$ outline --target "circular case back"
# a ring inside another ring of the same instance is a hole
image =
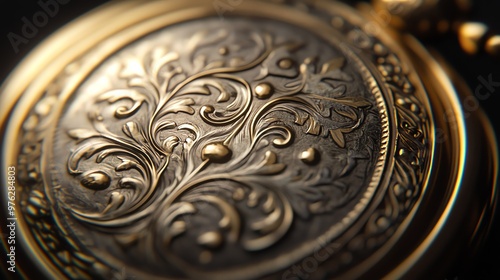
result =
[[[8,171],[3,179],[7,186],[2,194],[4,217],[14,225],[16,243],[18,270],[28,276],[43,274],[46,278],[101,279],[135,277],[139,279],[235,279],[246,278],[297,279],[407,277],[435,276],[455,259],[449,256],[477,248],[488,229],[494,207],[497,161],[494,133],[480,110],[466,119],[457,99],[470,93],[442,68],[412,37],[387,31],[370,18],[334,1],[295,2],[251,1],[239,1],[230,14],[223,14],[224,7],[208,1],[111,2],[66,26],[30,54],[2,86],[2,170]]]

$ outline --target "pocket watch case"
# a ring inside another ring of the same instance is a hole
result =
[[[72,22],[43,42],[15,69],[1,87],[2,153],[2,217],[9,227],[2,227],[7,258],[3,269],[15,268],[16,277],[64,279],[350,279],[443,277],[447,267],[472,257],[488,233],[496,204],[497,148],[493,129],[482,111],[464,112],[459,99],[473,96],[457,75],[410,35],[391,30],[369,15],[335,1],[119,1],[108,3]]]

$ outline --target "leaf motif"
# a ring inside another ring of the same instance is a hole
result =
[[[317,59],[313,57],[304,60],[304,62],[301,66],[301,71],[305,76],[306,78],[304,87],[302,91],[306,93],[322,95],[335,94],[343,93],[341,92],[345,89],[331,82],[333,81],[342,81],[347,82],[352,81],[352,77],[341,69],[344,63],[343,58],[335,58],[323,64],[321,69],[317,72],[315,67]]]
[[[208,95],[211,93],[209,88],[205,85],[201,85],[199,86],[193,86],[187,87],[183,90],[179,92],[179,95],[194,94]]]
[[[146,98],[143,94],[136,90],[130,89],[119,89],[117,90],[113,90],[106,92],[102,94],[98,97],[97,102],[102,102],[106,101],[111,104],[123,100],[127,99],[132,101],[133,103],[131,107],[126,106],[122,106],[117,109],[115,113],[115,116],[122,119],[130,116],[136,112],[146,100]]]
[[[169,50],[167,47],[163,46],[159,46],[150,51],[149,56],[151,61],[154,62],[160,59],[166,55],[169,51]]]
[[[74,152],[72,154],[68,162],[68,167],[71,173],[81,173],[81,171],[77,170],[78,165],[81,159],[83,158],[88,159],[94,155],[96,153],[101,150],[105,148],[110,144],[107,143],[86,143],[88,144],[82,146]]]
[[[252,174],[261,175],[274,175],[279,173],[283,171],[287,166],[286,164],[281,163],[277,163],[277,154],[271,151],[266,151],[266,152],[263,159],[257,167],[257,169],[255,173]]]
[[[256,221],[250,224],[249,226],[253,231],[258,232],[261,234],[267,234],[272,232],[277,229],[280,225],[281,221],[280,217],[281,211],[280,209],[274,209],[273,211],[264,218]],[[248,246],[244,246],[248,249],[250,247]],[[254,246],[249,246],[252,247]],[[261,247],[256,247],[259,248]]]
[[[170,52],[165,54],[163,52],[167,52],[164,49],[162,52],[158,52],[157,54],[152,55],[151,75],[155,78],[158,78],[158,74],[160,73],[160,69],[166,65],[178,59],[179,55],[178,54],[174,52]],[[171,72],[174,73],[177,71],[177,73],[180,73],[181,68],[173,68],[175,69]]]
[[[288,82],[284,84],[285,88],[294,88],[298,87],[302,85],[302,81],[300,80],[294,80],[296,81]]]
[[[191,115],[195,113],[195,110],[190,106],[195,104],[195,101],[191,98],[183,98],[185,99],[180,99],[171,101],[168,105],[164,112],[164,114],[173,113],[183,112]]]
[[[227,111],[233,112],[238,110],[242,104],[237,100],[239,99],[235,99],[235,100],[228,105],[227,104],[226,110],[227,108]]]
[[[335,112],[340,115],[348,118],[352,120],[356,120],[358,117],[354,111],[349,107],[345,109],[347,110],[341,110],[337,108],[334,109]]]
[[[124,106],[118,108],[115,112],[115,117],[122,119],[129,117],[133,114],[139,109],[142,104],[141,102],[135,102],[132,107],[129,108]]]
[[[206,85],[204,85],[207,89],[207,94],[208,94],[212,93],[208,90],[207,84],[217,89],[220,93],[218,98],[217,101],[219,103],[228,101],[231,97],[231,90],[235,90],[232,86],[223,84],[219,81],[215,80],[208,80]]]
[[[183,221],[174,221],[168,229],[170,236],[174,237],[179,235],[185,232],[187,228],[186,225],[187,224]]]
[[[342,129],[330,129],[329,131],[332,138],[335,143],[341,148],[345,148],[345,139],[344,135],[341,130]]]
[[[102,152],[97,156],[96,161],[97,163],[101,163],[104,159],[112,153],[114,149],[112,150],[108,149]]]
[[[128,170],[133,168],[137,168],[138,167],[138,163],[134,161],[129,160],[121,158],[120,158],[122,161],[123,162],[116,166],[115,170],[117,171],[121,171]]]
[[[280,163],[275,163],[277,164],[267,165],[266,165],[260,168],[255,174],[258,175],[273,175],[277,174],[281,172],[286,168],[286,164]]]
[[[108,148],[103,151],[97,156],[96,161],[98,163],[100,163],[106,158],[110,155],[113,154],[122,152],[125,150],[122,148]]]
[[[130,188],[137,189],[142,187],[143,185],[144,187],[144,183],[141,179],[131,178],[122,178],[119,182],[120,189],[121,188]]]
[[[299,125],[301,126],[305,124],[305,122],[309,119],[309,115],[305,114],[300,114],[300,112],[297,112],[295,115],[295,120],[294,122]]]
[[[179,143],[179,138],[175,136],[169,136],[168,138],[163,141],[162,146],[166,153],[171,154],[173,150]]]
[[[326,62],[322,65],[321,72],[323,74],[324,74],[333,70],[340,69],[345,65],[345,58],[341,57],[337,57],[339,58],[334,58],[327,62]]]
[[[136,102],[141,102],[145,100],[145,96],[138,91],[133,89],[116,89],[118,90],[114,90],[108,91],[102,94],[97,98],[97,102],[101,102],[106,101],[110,103],[114,103],[120,100],[125,99],[129,99]]]
[[[144,139],[140,131],[140,129],[136,122],[127,122],[123,127],[122,129],[125,134],[125,135],[139,143],[141,143]]]
[[[117,209],[124,203],[125,199],[124,195],[118,192],[113,192],[110,197],[109,202],[107,206],[103,211],[102,214],[105,214],[109,212]]]
[[[262,162],[263,165],[271,165],[276,163],[277,161],[277,157],[276,153],[275,153],[271,151],[266,151],[266,152],[264,156],[264,160]]]
[[[309,124],[306,133],[309,134],[317,136],[318,135],[321,133],[321,126],[317,120],[315,118],[311,117],[309,119]]]
[[[223,90],[220,94],[217,100],[218,104],[219,103],[225,102],[229,100],[231,96],[227,91]]]
[[[68,135],[72,138],[76,140],[82,140],[94,137],[96,137],[100,136],[100,134],[94,131],[89,130],[85,129],[74,129],[69,131],[68,130]]]

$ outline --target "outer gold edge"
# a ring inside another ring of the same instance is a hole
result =
[[[378,262],[387,254],[400,239],[405,232],[407,228],[412,222],[414,217],[418,212],[429,185],[431,177],[430,167],[434,165],[436,148],[435,137],[436,134],[434,118],[429,99],[425,94],[424,86],[418,77],[415,77],[416,70],[411,68],[410,75],[413,79],[412,81],[417,87],[416,94],[421,102],[426,106],[426,111],[428,115],[430,123],[430,146],[429,161],[426,167],[427,172],[426,177],[423,183],[422,190],[420,196],[411,210],[405,217],[394,233],[384,245],[380,248],[367,259],[362,262],[355,268],[346,272],[339,277],[341,279],[356,279],[360,277],[373,277],[369,275],[364,275]],[[373,14],[368,13],[368,11],[361,10],[362,14],[368,19],[372,19],[371,23],[376,24],[380,30],[387,32],[377,34],[381,40],[392,49],[398,51],[397,53],[402,57],[402,61],[413,61],[402,51],[402,47],[393,42],[399,42],[410,39],[411,43],[404,44],[404,48],[422,47],[418,41],[412,37],[406,38],[401,38],[400,34],[383,27],[373,18]],[[361,18],[357,18],[351,15],[351,21],[362,25],[363,21]],[[397,278],[387,277],[390,279],[399,279]]]
[[[499,154],[497,136],[496,136],[494,127],[486,114],[480,107],[471,117],[477,117],[479,123],[482,129],[481,131],[486,138],[485,142],[488,147],[488,151],[492,154],[487,154],[490,160],[487,164],[491,165],[491,172],[493,176],[491,179],[491,192],[489,201],[485,202],[475,228],[471,235],[471,239],[469,241],[469,247],[474,249],[473,254],[477,253],[477,251],[481,246],[486,236],[489,232],[494,221],[498,205],[498,182]],[[471,93],[468,86],[465,82],[448,64],[438,53],[432,53],[436,59],[442,66],[448,75],[453,81],[462,97],[467,96]]]
[[[58,43],[59,35],[46,42],[46,44],[39,48],[29,57],[22,64],[6,81],[0,90],[3,92],[10,92],[5,99],[2,97],[1,107],[3,113],[0,113],[0,120],[6,120],[10,111],[4,109],[10,109],[14,108],[16,102],[21,98],[20,104],[17,106],[25,105],[29,103],[31,107],[36,98],[31,99],[33,96],[36,89],[43,88],[36,84],[29,86],[22,83],[21,82],[21,77],[27,77],[18,74],[22,72],[21,70],[30,68],[29,71],[29,75],[34,79],[37,75],[37,70],[43,70],[41,69],[30,69],[34,67],[26,67],[29,65],[45,65],[50,59],[48,58],[44,60],[34,60],[40,58],[39,54],[54,44]],[[407,271],[417,262],[416,260],[426,253],[430,246],[435,242],[435,238],[446,224],[446,219],[455,207],[455,200],[460,190],[459,179],[452,196],[452,198],[448,204],[444,213],[438,223],[424,243],[396,269],[386,276],[389,278],[404,276]],[[408,225],[420,206],[422,198],[426,191],[430,176],[428,172],[427,174],[421,196],[413,207],[411,211],[404,220],[394,235],[386,243],[383,248],[378,251],[376,258],[382,257],[386,252],[382,250],[387,250],[395,244]],[[460,116],[456,121],[459,121],[460,135],[465,142],[460,142],[460,161],[458,164],[459,169],[458,178],[462,178],[465,165],[465,148],[467,144],[465,136],[466,131],[462,129],[464,127],[462,110],[457,110]],[[33,248],[39,247],[33,238],[26,238],[25,233],[22,236],[23,241],[26,242],[31,250],[36,255],[38,259],[43,259],[44,265],[39,264],[41,269],[46,269],[45,273],[49,272],[53,275],[57,275],[58,271],[54,269],[53,265],[44,258],[40,258],[41,256],[40,250],[34,250]],[[8,155],[9,163],[4,162],[4,168],[13,162],[15,162],[15,153],[19,148],[19,144],[15,140],[14,133],[9,133],[8,139],[4,144],[2,148],[5,155]],[[88,64],[86,69],[83,71],[86,73],[80,73],[71,88],[66,88],[66,96],[63,98],[69,97],[69,95],[80,83],[84,79],[86,74],[92,71],[101,61]],[[498,153],[497,148],[494,144],[495,135],[489,130],[486,131],[490,140],[491,148],[495,151],[494,156],[495,168],[498,168]],[[103,35],[97,39],[93,37],[89,39],[90,41],[80,47],[80,53],[85,53],[92,45],[93,40],[98,41],[108,33],[102,32]],[[13,126],[12,123],[20,124],[24,118],[24,114],[17,113],[15,118],[11,122],[7,130],[5,131],[13,131],[16,126]],[[432,139],[432,145],[430,155],[430,163],[434,163],[434,151],[435,153],[434,137],[435,133],[434,128],[434,124],[430,127]],[[152,10],[154,13],[161,14],[157,6],[161,6],[161,4],[151,4],[149,8],[142,11],[145,14],[149,14]],[[116,10],[116,4],[112,6],[110,5],[105,7],[101,10],[103,14],[100,20],[109,19],[105,12],[109,10]],[[131,7],[137,5],[139,2],[128,1],[119,4],[123,11],[126,7]],[[73,23],[75,25],[84,21],[98,21],[95,17],[89,15]],[[147,25],[154,29],[160,28],[164,22],[156,23],[147,19]],[[127,12],[115,19],[119,24],[123,24],[123,26],[128,26],[126,20],[119,23],[118,18],[122,18],[127,19],[131,18]],[[439,72],[437,76],[443,78],[444,76],[438,65],[432,60],[433,70]],[[214,11],[207,10],[213,7],[205,3],[204,7],[200,9],[201,13],[207,12],[208,13],[214,14]],[[50,80],[46,78],[53,74],[45,74],[47,75],[38,77],[38,82],[41,84]],[[61,68],[58,66],[64,64],[58,60],[52,64],[59,62],[59,65],[55,65],[46,72],[54,73],[56,68]],[[425,57],[427,55],[423,55],[425,51],[420,49],[421,47],[415,45],[415,51]],[[451,90],[449,93],[453,92],[452,85],[448,82],[443,85],[447,90]],[[460,108],[460,105],[456,97],[453,101],[454,109]],[[494,209],[496,206],[495,195],[493,195],[490,206]],[[5,146],[5,143],[16,143],[18,146],[14,148]],[[20,96],[27,87],[30,93],[25,96]],[[491,126],[485,117],[482,116],[485,126]],[[429,109],[428,112],[431,122],[433,122],[432,113]],[[129,29],[136,29],[137,33],[135,33],[140,35],[139,26]],[[425,97],[425,102],[422,102],[428,107],[430,107],[427,99]],[[74,38],[82,37],[83,35],[75,33]],[[117,50],[115,49],[109,49],[105,51],[111,53]],[[17,91],[15,90],[22,84],[23,90]],[[265,9],[270,16],[272,14],[271,9]],[[64,30],[69,32],[71,25],[64,29]],[[26,229],[26,225],[23,219],[22,226]],[[496,188],[492,189],[493,194],[496,194]],[[387,42],[384,42],[393,47],[395,46]],[[286,15],[279,15],[284,19]],[[28,78],[23,78],[22,80],[31,80]],[[418,95],[419,99],[422,99],[422,96]],[[497,176],[494,179],[496,185]],[[95,22],[95,26],[98,27],[97,22]],[[129,38],[128,42],[134,40]],[[137,22],[143,23],[139,19]],[[124,38],[122,42],[127,42]],[[41,64],[31,64],[36,62]],[[7,83],[10,87],[5,87]],[[58,278],[63,276],[58,274]],[[236,9],[235,14],[239,13]],[[37,94],[41,95],[42,91]],[[12,94],[16,92],[16,96]],[[196,275],[200,277],[204,275]],[[135,10],[134,14],[138,12]],[[372,263],[377,261],[375,259]],[[88,25],[84,28],[87,29]],[[20,82],[19,84],[14,82]],[[173,19],[168,19],[173,21]]]
[[[472,137],[469,143],[467,136],[453,137],[447,141],[459,141],[455,150],[452,155],[460,155],[460,162],[453,162],[458,173],[450,174],[451,182],[455,182],[452,194],[439,220],[425,240],[402,265],[389,274],[387,278],[397,277],[412,278],[420,276],[429,271],[430,265],[445,248],[450,246],[450,233],[452,234],[461,226],[460,218],[466,208],[476,207],[480,214],[470,217],[475,224],[471,227],[466,229],[466,236],[469,240],[460,240],[468,243],[466,260],[476,255],[491,227],[498,201],[497,181],[498,177],[498,148],[494,131],[490,121],[483,110],[479,109],[470,116],[471,121],[464,126],[465,118],[456,118],[452,120],[457,122],[458,131]],[[428,54],[429,58],[425,61],[432,61],[432,73],[438,71],[437,78],[435,83],[450,87],[454,91],[441,91],[451,93],[452,97],[463,98],[471,95],[470,89],[464,82],[437,53]],[[479,186],[490,187],[485,193],[481,194],[474,191],[471,183],[471,170],[476,168],[475,163],[488,164],[479,166],[490,168],[488,172],[479,176],[487,175]],[[488,155],[487,163],[481,162],[479,157],[466,162],[467,154],[464,147],[471,151],[470,147],[476,147],[483,144],[487,146],[481,155]],[[410,40],[409,45],[414,52],[427,53],[423,48],[412,48],[415,44]],[[458,102],[453,113],[463,116],[463,112]],[[443,263],[443,266],[433,273],[444,273],[443,269],[450,265],[450,261]],[[474,134],[466,128],[477,128],[479,135]],[[478,203],[481,208],[474,204],[469,206],[470,202]],[[444,99],[451,96],[443,96]]]
[[[487,138],[488,136],[490,146],[492,153],[493,168],[491,169],[498,171],[500,162],[499,155],[498,138],[494,131],[493,126],[485,112],[481,110],[479,113],[484,126],[486,130]],[[499,176],[498,172],[494,172],[492,195],[490,202],[491,212],[492,213],[497,215],[499,197],[498,176]],[[490,225],[496,216],[492,215]]]
[[[33,84],[26,84],[25,81],[34,79],[42,71],[47,70],[44,66],[55,59],[60,57],[62,52],[69,47],[73,46],[72,41],[67,39],[67,37],[72,37],[76,38],[81,37],[85,38],[89,34],[82,31],[86,30],[92,31],[95,29],[87,29],[89,25],[97,27],[101,26],[103,21],[109,21],[109,15],[118,14],[138,4],[131,1],[121,3],[121,5],[116,5],[108,4],[96,9],[94,13],[85,15],[72,22],[58,32],[51,36],[32,52],[21,63],[8,77],[0,89],[2,101],[1,103],[0,120],[2,125],[7,124],[4,128],[4,137],[1,148],[5,160],[2,165],[5,171],[8,166],[15,165],[16,159],[16,153],[20,148],[20,144],[16,137],[18,132],[16,128],[21,127],[21,123],[28,111],[20,112],[10,115],[18,107],[24,106],[26,102],[30,104],[27,108],[31,108],[33,103],[37,98],[27,94],[24,96],[25,90]],[[69,279],[60,270],[56,268],[51,260],[45,257],[44,253],[40,251],[38,245],[33,236],[27,237],[28,231],[19,231],[18,237],[21,242],[28,245],[23,247],[23,251],[29,254],[34,259],[39,260],[34,262],[40,271],[47,276],[50,275],[59,279]],[[20,228],[28,228],[25,221],[21,215],[18,219]],[[75,27],[82,27],[86,26],[81,32],[74,32]],[[41,65],[38,69],[32,65]],[[45,80],[46,84],[53,79]],[[19,201],[19,194],[15,199]],[[15,148],[6,144],[15,145]],[[46,54],[53,54],[51,57]],[[17,187],[22,189],[22,185]]]
[[[486,232],[489,232],[494,221],[498,217],[499,213],[497,213],[498,209],[499,193],[498,186],[499,154],[498,144],[498,139],[494,131],[494,129],[488,117],[482,109],[478,113],[481,121],[484,126],[486,135],[488,139],[492,153],[492,167],[494,175],[492,182],[491,198],[488,205],[486,205],[484,211],[488,211],[490,213],[490,217],[487,221],[487,227]],[[478,228],[482,222],[483,223],[483,215],[478,223]],[[475,230],[474,235],[477,233]]]
[[[485,205],[485,209],[489,207],[490,214],[495,214],[498,206],[498,184],[499,156],[498,138],[495,132],[493,125],[488,116],[483,109],[480,108],[474,112],[482,125],[483,131],[487,139],[486,143],[487,143],[491,152],[491,159],[493,178],[491,178],[492,188],[490,201],[489,199],[489,204]],[[466,96],[470,93],[470,89],[464,80],[450,66],[439,54],[434,51],[432,55],[436,58],[438,63],[440,63],[448,75],[453,79],[453,83],[456,84],[461,96]],[[495,217],[491,215],[489,223],[491,225]]]
[[[108,3],[94,10],[93,14],[86,14],[71,22],[67,25],[50,36],[24,58],[15,69],[4,81],[0,89],[1,94],[0,111],[0,121],[4,122],[7,118],[14,105],[21,97],[21,95],[29,85],[25,81],[35,79],[42,69],[33,66],[36,65],[45,65],[49,64],[59,57],[64,50],[73,45],[68,42],[77,41],[77,38],[84,38],[91,34],[97,29],[102,26],[102,22],[109,20],[110,15],[120,14],[124,10],[130,9],[139,3],[132,1],[125,1],[119,5]],[[85,26],[80,23],[86,22]],[[79,31],[75,33],[75,29]]]
[[[448,101],[451,103],[457,124],[457,139],[453,138],[452,140],[458,140],[459,143],[454,152],[455,155],[460,155],[456,164],[456,168],[451,168],[457,172],[450,177],[455,178],[452,192],[444,210],[428,235],[410,255],[398,266],[384,277],[384,279],[399,279],[405,277],[412,277],[408,273],[418,265],[422,261],[429,261],[423,258],[424,255],[428,254],[433,244],[435,248],[440,247],[436,242],[437,238],[442,234],[442,230],[450,223],[449,216],[457,206],[456,203],[459,193],[463,186],[462,181],[465,172],[467,147],[468,140],[465,127],[465,120],[457,93],[453,85],[440,65],[423,48],[414,38],[406,37],[407,46],[420,57],[425,57],[426,65],[436,78],[436,83],[439,82],[445,95],[441,98],[448,98]]]

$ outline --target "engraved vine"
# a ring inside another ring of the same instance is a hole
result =
[[[346,136],[361,126],[372,103],[365,98],[345,96],[346,87],[353,78],[343,70],[346,58],[338,57],[320,64],[314,56],[296,62],[293,54],[304,46],[304,42],[277,43],[272,34],[253,32],[250,36],[255,55],[249,57],[228,56],[229,47],[220,48],[221,59],[209,58],[202,50],[225,41],[229,35],[226,31],[214,32],[212,37],[207,37],[207,30],[194,35],[187,44],[185,54],[161,47],[154,49],[143,59],[129,59],[120,73],[120,78],[127,82],[127,87],[111,90],[98,95],[88,117],[94,129],[72,129],[67,134],[78,143],[68,159],[68,172],[80,180],[82,186],[90,189],[109,191],[109,202],[104,208],[94,212],[70,209],[74,217],[103,231],[112,232],[121,244],[127,245],[152,239],[148,235],[153,234],[152,242],[162,248],[168,247],[175,237],[187,231],[188,224],[179,217],[198,214],[200,202],[210,205],[219,212],[218,229],[200,233],[197,241],[200,246],[215,249],[224,242],[240,243],[245,250],[256,251],[267,248],[278,242],[290,228],[295,214],[305,219],[310,214],[332,211],[350,201],[353,196],[342,181],[335,181],[331,174],[318,174],[296,184],[303,195],[300,199],[289,199],[290,192],[277,187],[273,180],[264,178],[280,175],[287,167],[273,150],[287,147],[293,143],[295,129],[304,129],[304,133],[330,139],[340,148],[346,148]],[[106,124],[102,111],[105,104],[113,106],[115,120],[124,123],[120,131],[115,131]],[[258,208],[259,217],[248,221],[242,219],[235,205],[242,202],[249,208]],[[335,202],[322,200],[322,192],[338,188],[340,196]],[[81,163],[95,158],[96,163],[91,170],[82,170]],[[246,235],[241,232],[243,222],[256,234]],[[294,126],[280,117],[280,113],[292,116]],[[287,81],[283,84],[274,83],[267,77],[278,77]],[[234,150],[234,142],[245,143],[245,149]],[[342,176],[350,171],[355,163],[351,162],[344,169]],[[243,79],[242,74],[255,76],[251,79]],[[188,118],[199,118],[202,122],[189,121]],[[222,167],[207,168],[218,164]],[[147,226],[154,229],[144,231]]]

